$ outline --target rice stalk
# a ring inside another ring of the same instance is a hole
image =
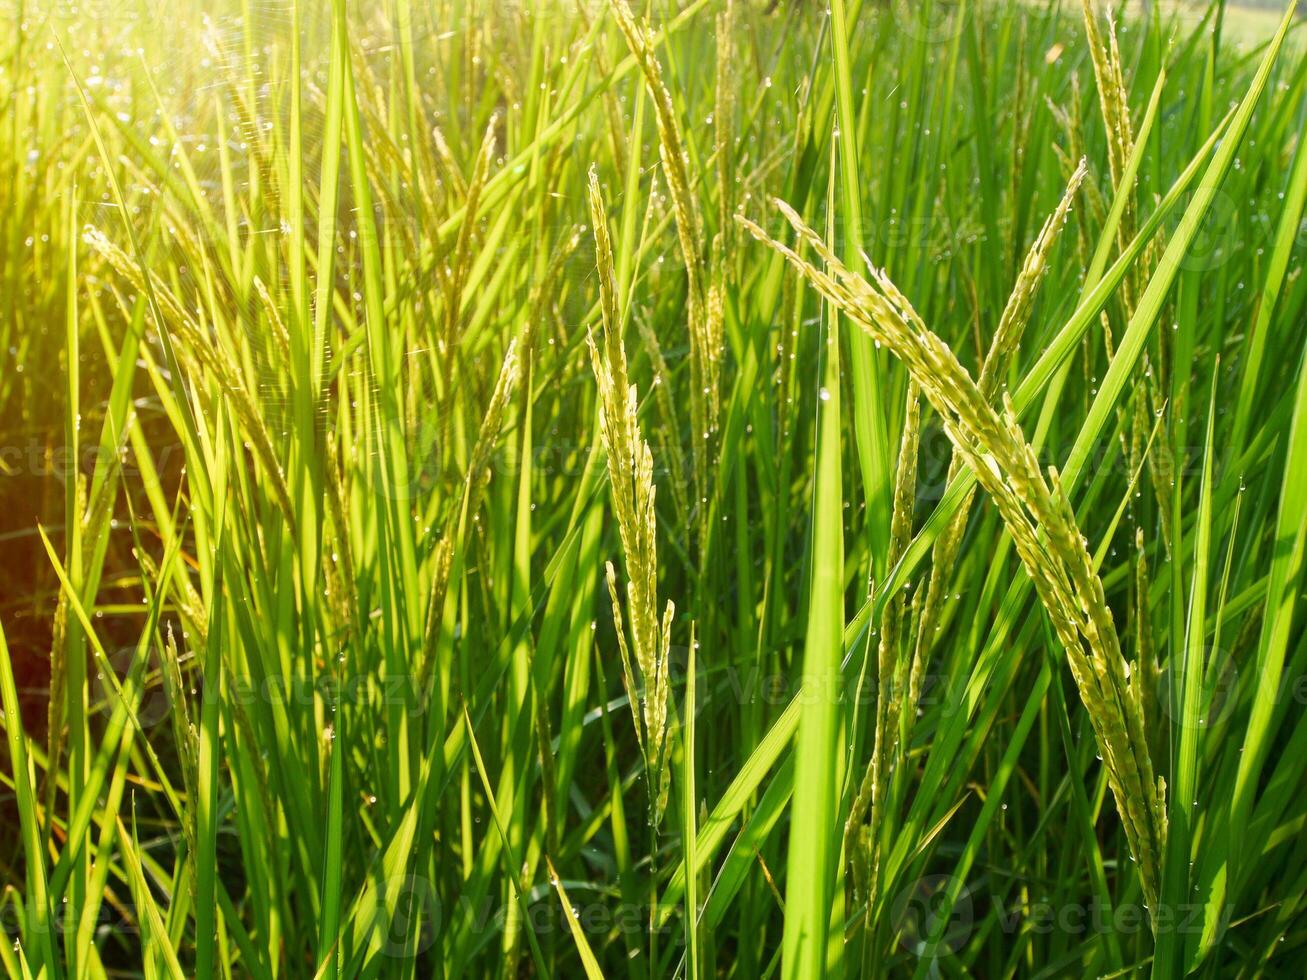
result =
[[[435,666],[435,654],[442,624],[446,596],[457,551],[466,532],[465,525],[479,510],[483,494],[490,475],[490,462],[503,424],[505,409],[517,386],[521,371],[521,358],[518,352],[518,339],[513,339],[508,344],[490,400],[483,416],[457,501],[447,516],[442,535],[432,553],[432,577],[425,605],[426,617],[422,650],[421,689],[426,689]]]
[[[55,778],[63,752],[65,739],[66,681],[70,651],[69,646],[68,595],[61,589],[57,602],[52,623],[52,637],[49,657],[50,673],[48,688],[50,692],[46,718],[47,730],[47,759],[41,796],[47,812],[53,812],[57,782]],[[74,515],[85,515],[87,489],[85,477],[79,474],[75,490]],[[51,828],[47,824],[46,830],[47,836]]]
[[[1055,142],[1051,147],[1065,172],[1070,175],[1086,157],[1084,129],[1081,113],[1081,92],[1079,78],[1073,75],[1071,81],[1071,96],[1066,106],[1059,105],[1050,98],[1046,99],[1046,105],[1067,140],[1065,148]],[[1078,230],[1077,239],[1081,266],[1089,266],[1093,252],[1093,243],[1090,237],[1090,225],[1101,225],[1105,221],[1108,208],[1096,181],[1083,181],[1081,185],[1082,206],[1086,208],[1090,221],[1082,220],[1077,223]]]
[[[1107,136],[1109,170],[1114,188],[1127,194],[1126,208],[1118,234],[1118,243],[1123,249],[1133,236],[1135,229],[1134,187],[1121,189],[1119,185],[1134,147],[1134,136],[1130,118],[1128,95],[1117,38],[1115,19],[1110,8],[1108,14],[1107,41],[1103,40],[1095,0],[1082,0],[1083,16],[1093,69],[1099,95],[1099,102]]]
[[[690,397],[692,454],[700,545],[704,543],[708,510],[709,468],[714,457],[719,410],[719,386],[722,337],[721,293],[708,285],[702,221],[693,193],[678,117],[670,91],[663,80],[662,69],[655,50],[654,36],[647,23],[638,23],[625,0],[609,0],[613,14],[642,73],[654,107],[661,162],[666,175],[680,248],[687,275],[687,315],[690,346]]]
[[[943,422],[947,436],[997,507],[1062,645],[1095,733],[1133,858],[1137,861],[1146,903],[1155,910],[1166,831],[1163,779],[1155,778],[1144,731],[1140,673],[1126,663],[1099,577],[1054,468],[1042,473],[1033,449],[1023,436],[1007,398],[1001,416],[991,405],[946,344],[930,331],[883,271],[873,270],[871,282],[849,270],[791,208],[778,199],[775,204],[804,242],[824,259],[828,271],[821,271],[747,219],[741,221],[756,238],[782,254],[822,294],[901,360]]]
[[[729,246],[728,236],[735,225],[730,219],[733,203],[734,144],[735,136],[733,128],[738,78],[734,46],[736,26],[733,0],[726,0],[724,8],[716,17],[716,59],[713,118],[716,168],[718,187],[718,237],[714,244],[714,254],[720,256],[725,254]]]
[[[638,425],[636,388],[629,380],[616,297],[614,264],[604,201],[595,169],[589,172],[588,197],[595,237],[603,338],[602,354],[591,330],[586,336],[599,393],[600,428],[607,459],[611,503],[617,522],[627,576],[625,618],[614,565],[606,562],[606,576],[627,693],[650,787],[651,812],[656,826],[666,805],[668,784],[667,743],[670,635],[674,604],[668,600],[660,623],[657,612],[657,562],[655,496],[652,455]],[[630,620],[630,639],[628,644],[625,620]]]
[[[181,668],[182,659],[173,630],[169,627],[166,632],[162,671],[162,679],[170,709],[169,713],[187,800],[197,799],[199,779],[199,734],[191,715]],[[182,826],[191,858],[188,862],[190,873],[190,888],[194,889],[194,856],[197,852],[195,823],[190,820],[182,820]]]
[[[880,850],[885,812],[885,798],[899,742],[900,721],[906,702],[903,682],[907,674],[909,647],[902,636],[906,589],[900,589],[888,599],[881,624],[877,652],[877,685],[872,755],[845,826],[844,846],[846,855],[856,855],[854,866],[869,909],[876,904],[880,870]],[[906,550],[910,541],[916,493],[920,422],[920,391],[915,381],[910,381],[896,470],[887,567],[894,567]],[[869,810],[869,821],[862,825],[863,814]]]
[[[1024,334],[1038,288],[1045,274],[1052,249],[1068,218],[1073,201],[1087,174],[1086,161],[1082,158],[1072,174],[1059,205],[1046,221],[1028,252],[982,363],[977,385],[982,398],[991,402]],[[908,703],[914,707],[919,703],[922,684],[928,668],[937,624],[947,587],[967,525],[975,489],[970,492],[932,548],[931,570],[919,621],[908,687]],[[953,482],[963,462],[956,454],[949,463],[948,482]]]
[[[1164,546],[1170,555],[1175,534],[1173,523],[1172,501],[1175,482],[1174,456],[1171,447],[1172,443],[1169,437],[1154,440],[1152,449],[1148,452],[1150,479],[1157,502]],[[1160,419],[1164,428],[1170,428],[1167,424],[1167,404],[1158,379],[1150,376],[1147,383],[1147,392],[1140,391],[1138,397],[1143,404],[1146,396],[1156,418]]]

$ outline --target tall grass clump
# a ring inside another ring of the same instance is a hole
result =
[[[1297,977],[1307,930],[1304,558],[1307,554],[1307,71],[1301,15],[1287,2],[1108,3],[659,0],[20,2],[0,7],[0,921],[2,977],[290,977]]]

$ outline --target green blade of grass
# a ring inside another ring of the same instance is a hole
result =
[[[1180,720],[1177,758],[1173,768],[1168,814],[1167,851],[1163,874],[1162,909],[1180,910],[1192,892],[1190,885],[1192,843],[1197,816],[1199,769],[1199,737],[1203,723],[1202,719],[1205,670],[1207,597],[1212,530],[1213,465],[1217,388],[1214,377],[1208,411],[1194,549],[1188,615],[1178,681],[1169,693],[1175,702],[1171,716]],[[1185,974],[1178,959],[1184,945],[1176,928],[1159,929],[1151,974],[1156,978],[1180,977]]]
[[[24,731],[18,693],[15,683],[9,649],[2,626],[0,626],[0,704],[4,709],[4,724],[27,873],[26,906],[23,922],[23,932],[34,955],[32,962],[38,972],[57,977],[60,973],[52,942],[53,932],[51,921],[50,894],[38,812],[27,748],[27,737]]]
[[[808,606],[796,747],[797,758],[787,861],[786,904],[782,960],[785,978],[824,976],[833,889],[832,874],[837,857],[840,746],[840,663],[843,652],[843,577],[844,561],[840,415],[841,387],[838,315],[833,308],[827,311],[822,341],[822,384],[817,405],[817,446],[814,464]]]
[[[597,959],[583,930],[566,891],[561,878],[551,862],[546,861],[551,882],[560,900],[569,931],[578,951],[587,980],[603,980],[604,976]]]

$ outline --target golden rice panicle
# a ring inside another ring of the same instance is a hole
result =
[[[1128,689],[1125,666],[1097,576],[1093,575],[1086,547],[1053,474],[1051,488],[1043,481],[1028,446],[1007,460],[1014,465],[1006,475],[990,455],[976,458],[976,449],[966,445],[962,453],[976,469],[978,481],[994,499],[1067,655],[1074,679],[1089,716],[1131,849],[1138,861],[1146,902],[1154,904],[1160,880],[1161,841],[1166,833],[1155,817],[1160,809],[1142,729],[1139,702]],[[1043,540],[1036,536],[1036,526],[1025,518],[1026,511],[1039,511],[1038,528]],[[968,433],[954,430],[961,444],[968,441]]]
[[[612,161],[616,172],[623,173],[627,167],[627,135],[615,87],[609,85],[604,92],[602,98],[608,126],[608,139],[612,152]],[[591,50],[598,78],[610,78],[613,72],[608,44],[609,38],[605,35],[600,35]],[[588,36],[593,26],[592,12],[588,4],[583,2],[575,2],[573,7],[584,30]],[[576,48],[585,42],[577,41]],[[602,15],[602,11],[593,11]]]
[[[497,115],[492,113],[483,137],[468,184],[464,206],[464,219],[461,223],[449,266],[445,273],[445,325],[440,341],[441,352],[446,356],[446,364],[452,366],[452,352],[459,344],[462,322],[463,293],[472,261],[471,246],[481,194],[488,177],[495,150],[495,131],[498,124]]]
[[[605,579],[608,590],[621,661],[623,682],[632,716],[638,745],[647,762],[649,755],[645,742],[645,729],[639,689],[636,679],[636,674],[626,636],[622,606],[616,571],[611,561],[605,561]]]
[[[595,243],[597,268],[600,286],[601,315],[604,328],[605,353],[617,387],[623,391],[627,386],[627,373],[625,353],[620,333],[621,321],[618,311],[614,271],[615,265],[604,202],[596,169],[592,164],[588,173],[587,197]]]
[[[665,673],[665,646],[656,612],[656,574],[657,566],[652,455],[635,422],[636,399],[633,385],[622,399],[615,388],[610,370],[591,340],[591,355],[600,392],[601,432],[605,445],[610,482],[610,495],[619,530],[628,577],[626,596],[631,632],[630,654],[644,684],[643,716],[645,755],[653,763],[660,758],[662,736],[666,717],[665,688],[659,681]],[[618,441],[625,432],[633,433],[634,441],[628,450]],[[622,623],[616,623],[621,634]]]
[[[1084,131],[1081,113],[1081,91],[1078,77],[1073,75],[1071,79],[1071,96],[1067,107],[1063,108],[1050,99],[1046,99],[1047,106],[1065,135],[1067,144],[1065,149],[1056,143],[1051,146],[1066,173],[1071,174],[1086,157]],[[1080,186],[1081,200],[1090,219],[1077,222],[1077,245],[1081,266],[1088,267],[1093,252],[1094,244],[1090,231],[1091,227],[1100,226],[1106,220],[1107,208],[1095,180],[1084,180]]]
[[[1138,829],[1139,837],[1133,843],[1147,900],[1153,908],[1160,884],[1160,865],[1165,839],[1165,826],[1157,817],[1165,811],[1158,795],[1144,724],[1139,672],[1126,663],[1100,578],[1093,570],[1092,560],[1056,471],[1050,468],[1049,477],[1056,514],[1047,530],[1051,547],[1061,555],[1080,605],[1080,628],[1088,643],[1103,698],[1110,709],[1101,713],[1094,726],[1103,730],[1119,756],[1116,792],[1118,807],[1126,809]]]
[[[1038,287],[1047,270],[1049,255],[1067,221],[1076,194],[1087,173],[1087,162],[1082,158],[1072,175],[1059,205],[1046,221],[1027,254],[1015,285],[1003,312],[982,365],[978,382],[979,389],[986,398],[993,398],[1010,357],[1018,348],[1028,321]]]
[[[843,841],[843,853],[851,868],[852,888],[855,898],[869,894],[872,876],[870,835],[869,826],[864,818],[870,805],[875,775],[874,765],[869,764],[860,783],[851,806],[850,816],[845,822]]]
[[[1082,0],[1084,20],[1107,139],[1109,170],[1114,192],[1125,194],[1125,201],[1117,231],[1118,246],[1124,250],[1135,234],[1137,205],[1135,184],[1127,188],[1120,186],[1135,144],[1128,99],[1128,89],[1125,82],[1114,17],[1109,4],[1107,23],[1108,39],[1104,42],[1099,26],[1095,0]],[[1133,270],[1121,287],[1122,300],[1127,316],[1133,314],[1142,267]]]
[[[289,342],[289,332],[274,299],[263,279],[256,274],[253,277],[253,284],[262,306],[268,318],[273,339],[282,357],[289,359],[290,355]]]
[[[1085,183],[1087,165],[1082,154],[1067,183],[1067,190],[1031,245],[984,358],[977,384],[985,399],[993,399],[1006,368],[1021,344],[1039,286],[1048,268],[1048,258],[1068,220],[1074,199]],[[945,590],[945,579],[957,559],[976,490],[968,490],[966,497],[931,548],[931,575],[921,610],[908,685],[908,702],[913,706],[919,702],[925,669],[928,664]],[[948,481],[952,483],[961,468],[961,459],[955,454],[950,462]],[[1078,134],[1078,129],[1068,118],[1066,125]],[[1073,148],[1080,146],[1078,139],[1072,139]]]
[[[889,562],[896,563],[907,549],[910,542],[916,492],[920,429],[920,390],[915,381],[910,380],[907,387],[905,416],[897,462],[889,545]],[[895,616],[901,616],[903,599],[901,591],[891,605],[896,608]]]
[[[442,537],[435,547],[432,557],[432,579],[427,598],[422,672],[423,690],[434,665],[434,655],[442,620],[442,614],[456,547],[464,522],[479,510],[482,496],[490,475],[490,461],[502,427],[505,409],[517,386],[521,371],[517,340],[513,339],[508,344],[490,401],[484,414],[472,452],[457,505],[447,515]]]
[[[448,185],[447,192],[452,199],[462,200],[467,198],[467,185],[459,168],[456,158],[448,144],[443,132],[439,126],[433,126],[431,133],[432,141],[435,151],[434,158],[439,165],[439,178]]]
[[[719,256],[729,247],[732,225],[730,215],[733,197],[732,188],[734,133],[733,127],[737,79],[737,72],[733,64],[735,28],[733,1],[727,0],[723,10],[716,17],[717,52],[713,117],[719,212],[715,251]]]
[[[718,247],[715,252],[716,258],[713,264],[712,282],[708,290],[704,324],[705,349],[712,354],[704,359],[703,376],[705,390],[701,393],[706,401],[705,410],[709,428],[704,433],[705,440],[716,428],[716,420],[720,414],[720,352],[724,341],[725,301],[727,292],[724,235],[718,235],[717,239]]]
[[[930,332],[883,271],[873,271],[870,282],[848,270],[791,208],[779,206],[798,234],[827,262],[824,272],[766,235],[755,223],[742,222],[753,234],[782,253],[828,299],[902,361],[944,423],[945,430],[985,491],[993,498],[1063,646],[1099,744],[1130,848],[1138,863],[1146,901],[1155,908],[1165,827],[1160,817],[1163,810],[1142,730],[1140,701],[1130,692],[1115,626],[1082,534],[1054,473],[1047,480],[1008,403],[1000,417],[944,342]]]
[[[479,504],[478,492],[483,488],[492,455],[502,427],[505,409],[516,388],[521,375],[521,359],[516,338],[508,343],[492,395],[481,423],[471,456],[468,469],[468,483],[473,488],[469,504],[469,512],[474,512]]]
[[[708,472],[716,437],[721,338],[721,295],[709,297],[702,221],[691,188],[686,155],[672,98],[665,84],[648,24],[637,22],[625,0],[610,0],[614,16],[641,70],[655,110],[661,160],[667,179],[679,243],[687,275],[692,451],[701,540],[706,534],[707,508],[704,504],[709,490]]]
[[[1088,170],[1083,156],[1071,175],[1064,195],[1055,211],[1047,220],[1029,251],[981,367],[978,385],[985,398],[992,398],[1025,330],[1037,290],[1047,268],[1048,257],[1067,220],[1076,194],[1083,185]],[[974,493],[972,489],[932,547],[931,571],[919,619],[908,683],[908,704],[915,706],[920,698],[921,686],[928,663],[946,586],[946,577],[954,565],[966,527]],[[960,459],[955,455],[950,464],[947,481],[952,482],[960,469]]]
[[[621,336],[621,318],[617,303],[613,258],[606,223],[606,210],[597,177],[592,167],[589,182],[589,200],[595,233],[604,336],[602,355],[591,331],[586,337],[599,394],[600,429],[607,456],[611,500],[617,523],[628,577],[624,617],[612,563],[607,564],[607,578],[626,684],[636,727],[649,776],[655,821],[661,815],[666,799],[666,754],[667,704],[669,692],[668,665],[673,604],[668,601],[660,622],[657,610],[656,580],[657,576],[656,519],[652,453],[639,428],[637,388],[628,381],[626,356]],[[628,645],[625,622],[629,619],[631,637]],[[637,669],[644,691],[637,689]]]
[[[1083,14],[1099,98],[1100,106],[1107,134],[1110,172],[1114,186],[1118,186],[1133,148],[1134,140],[1129,114],[1128,91],[1125,84],[1114,20],[1110,10],[1108,14],[1108,41],[1103,40],[1095,0],[1082,0]]]
[[[1107,11],[1108,23],[1108,58],[1112,73],[1112,82],[1116,93],[1114,101],[1118,109],[1116,119],[1119,146],[1121,155],[1122,171],[1134,148],[1134,135],[1128,103],[1128,88],[1124,78],[1123,61],[1119,47],[1115,10],[1109,6]],[[1119,181],[1122,173],[1114,174],[1114,180]]]
[[[957,512],[932,546],[930,574],[917,626],[908,684],[908,702],[913,711],[920,701],[922,686],[929,664],[947,587],[947,577],[954,568],[968,521],[970,509],[975,493],[974,488],[968,491]],[[961,459],[955,455],[949,470],[949,483],[961,469]]]
[[[660,157],[667,177],[679,239],[689,278],[691,314],[701,313],[704,293],[703,282],[703,238],[700,218],[692,196],[685,151],[671,94],[663,80],[661,65],[656,55],[652,33],[646,23],[638,23],[625,0],[610,0],[614,16],[641,70],[654,105],[656,126],[659,134]]]

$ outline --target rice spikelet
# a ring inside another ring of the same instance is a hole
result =
[[[985,357],[977,383],[983,396],[988,399],[993,397],[1012,355],[1018,348],[1026,327],[1038,288],[1047,270],[1049,255],[1068,218],[1075,196],[1087,173],[1087,162],[1082,158],[1072,175],[1062,198],[1054,212],[1045,222],[1028,252]]]

